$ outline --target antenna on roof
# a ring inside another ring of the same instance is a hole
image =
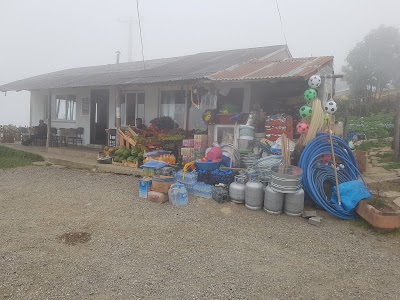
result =
[[[120,60],[120,51],[116,51],[116,64],[119,64]]]
[[[133,38],[134,24],[136,24],[140,22],[140,20],[133,20],[135,19],[131,16],[128,20],[124,20],[118,19],[118,21],[124,24],[128,24],[128,62],[132,62],[133,60]],[[141,20],[143,21],[142,17]]]

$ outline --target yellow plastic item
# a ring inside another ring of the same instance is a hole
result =
[[[193,162],[190,162],[186,164],[185,165],[183,169],[183,173],[182,180],[184,180],[185,176],[186,173],[188,169],[194,165],[195,161],[191,161]]]

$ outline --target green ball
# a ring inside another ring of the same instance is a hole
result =
[[[306,101],[310,101],[314,100],[317,96],[317,91],[314,89],[311,88],[307,89],[304,93],[304,98]]]
[[[312,113],[312,108],[309,106],[306,105],[302,106],[299,110],[300,116],[303,118],[310,117]]]

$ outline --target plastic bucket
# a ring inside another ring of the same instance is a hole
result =
[[[207,155],[207,159],[210,160],[214,161],[221,158],[222,154],[222,152],[220,148],[218,147],[213,147],[209,150],[211,151],[208,151]]]

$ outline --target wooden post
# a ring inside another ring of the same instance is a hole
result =
[[[335,177],[335,181],[337,192],[338,200],[338,204],[341,205],[341,199],[339,183],[338,179],[337,168],[336,159],[335,155],[333,142],[332,135],[333,128],[332,126],[332,122],[334,125],[334,116],[332,115],[330,115],[329,120],[329,126],[328,128],[330,141],[332,156],[334,172]]]
[[[394,143],[395,157],[398,161],[400,158],[400,99],[397,99],[396,112],[396,117],[394,127],[395,125],[394,132]]]
[[[52,91],[50,90],[49,89],[48,94],[47,109],[48,113],[47,126],[47,134],[46,147],[46,151],[51,145],[51,113],[52,95]]]

